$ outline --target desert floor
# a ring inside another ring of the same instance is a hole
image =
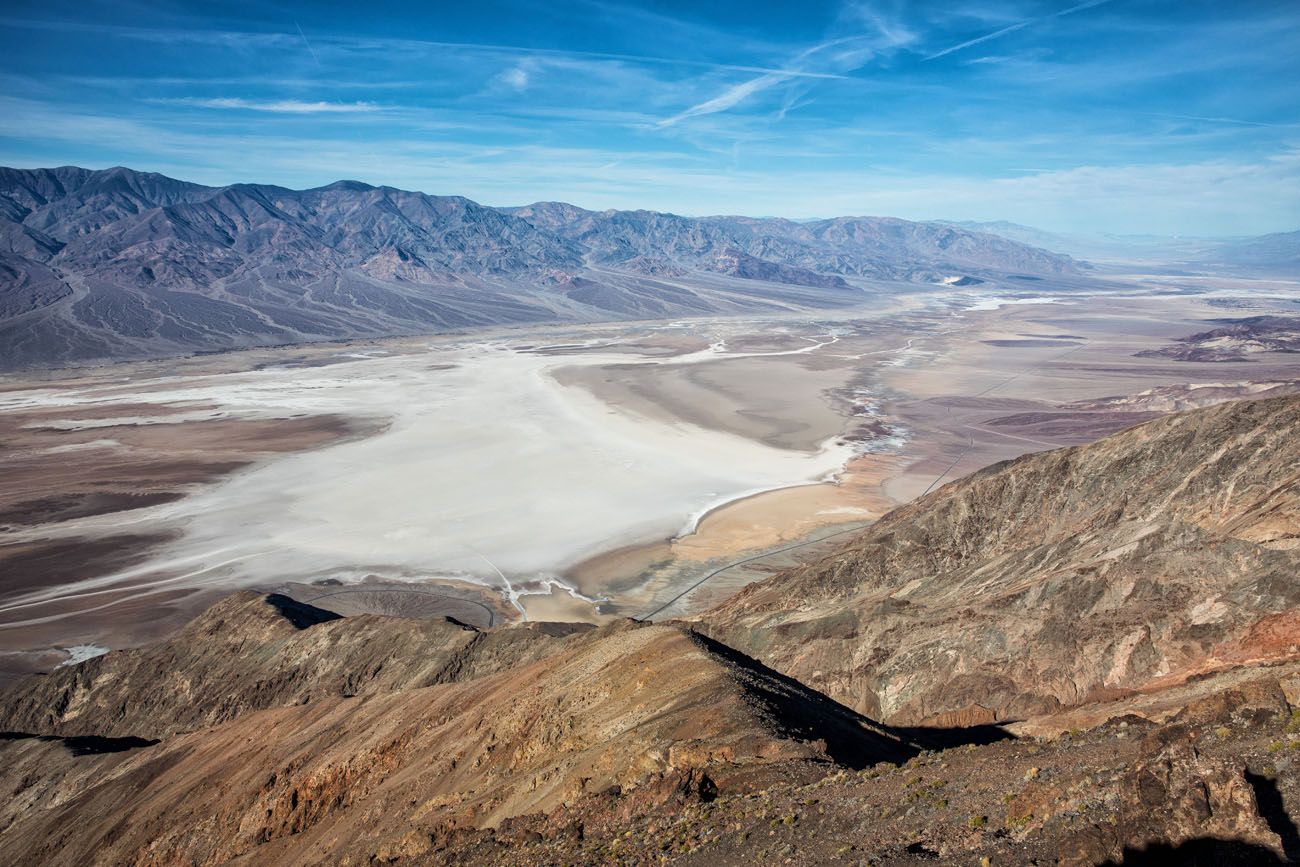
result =
[[[1133,355],[1207,328],[1206,319],[1300,311],[1296,284],[1126,276],[1099,294],[1059,293],[1037,283],[1015,293],[917,291],[847,313],[509,329],[477,334],[279,349],[3,377],[0,393],[0,678],[156,638],[232,587],[273,588],[339,611],[449,616],[480,626],[523,618],[568,620],[691,614],[775,570],[821,555],[890,508],[973,470],[1032,451],[1083,442],[1165,412],[1235,396],[1300,388],[1300,358],[1267,352],[1242,362],[1187,362]]]

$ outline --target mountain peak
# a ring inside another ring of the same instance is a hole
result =
[[[312,192],[327,191],[354,192],[368,192],[379,188],[372,185],[356,180],[339,180],[329,184],[308,190]]]

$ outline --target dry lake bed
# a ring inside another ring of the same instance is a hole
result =
[[[1172,410],[1230,397],[1300,390],[1298,356],[1267,352],[1239,362],[1192,362],[1136,355],[1205,328],[1207,319],[1299,311],[1295,284],[1179,283],[1135,277],[1109,294],[923,292],[861,310],[829,315],[544,327],[441,337],[287,348],[0,378],[0,678],[166,634],[216,595],[240,587],[272,588],[338,611],[450,616],[479,626],[519,620],[689,615],[771,571],[824,553],[888,509],[981,466],[1032,451],[1083,442]]]

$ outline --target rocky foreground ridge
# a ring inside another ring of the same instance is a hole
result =
[[[890,513],[831,556],[746,589],[703,618],[702,630],[872,717],[910,724],[973,724],[1029,718],[1230,667],[1300,652],[1300,399],[1231,402],[1153,421],[1087,445],[1039,453],[984,469]]]
[[[754,585],[695,623],[531,624],[480,631],[452,622],[335,614],[276,596],[235,593],[160,645],[107,655],[14,684],[0,699],[0,850],[31,864],[922,864],[1278,863],[1299,856],[1300,624],[1296,569],[1300,548],[1300,397],[1228,403],[1158,420],[1085,446],[1028,456],[957,481],[891,514],[825,559]]]

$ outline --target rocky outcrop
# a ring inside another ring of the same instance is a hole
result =
[[[1195,850],[1197,841],[1213,841],[1220,852],[1235,850],[1256,855],[1243,863],[1255,863],[1284,855],[1282,841],[1262,814],[1256,791],[1242,762],[1224,758],[1208,759],[1186,740],[1176,740],[1158,753],[1135,764],[1117,787],[1112,822],[1100,823],[1073,833],[1063,841],[1060,864],[1073,867],[1159,860],[1159,854]],[[1178,733],[1165,730],[1158,735],[1167,739]],[[1231,863],[1231,859],[1214,859],[1219,863]]]
[[[1216,320],[1218,327],[1181,338],[1172,345],[1138,352],[1138,356],[1169,358],[1181,361],[1210,362],[1236,362],[1250,360],[1250,356],[1270,352],[1300,353],[1300,317],[1266,315],[1238,319]]]
[[[525,665],[564,649],[568,632],[578,636],[588,628],[576,625],[570,630],[546,630],[525,626],[484,632],[446,619],[424,620],[370,615],[347,618],[284,597],[243,591],[223,599],[168,640],[156,645],[114,652],[15,683],[0,695],[0,729],[66,736],[86,735],[160,738],[225,722],[252,711],[303,704],[330,697],[354,697],[467,680]]]
[[[1300,652],[1300,635],[1294,629],[1300,591],[1295,581],[1300,533],[1300,399],[1284,398],[1228,404],[1154,421],[1085,446],[1037,454],[981,471],[893,512],[825,559],[754,585],[702,618],[701,629],[870,716],[894,723],[1008,720],[1051,713],[1109,695],[1167,685],[1210,670],[1254,661],[1291,658]]]
[[[745,253],[735,248],[726,248],[704,266],[708,270],[747,279],[786,284],[852,291],[852,287],[840,276],[821,274],[806,268],[770,262]]]

